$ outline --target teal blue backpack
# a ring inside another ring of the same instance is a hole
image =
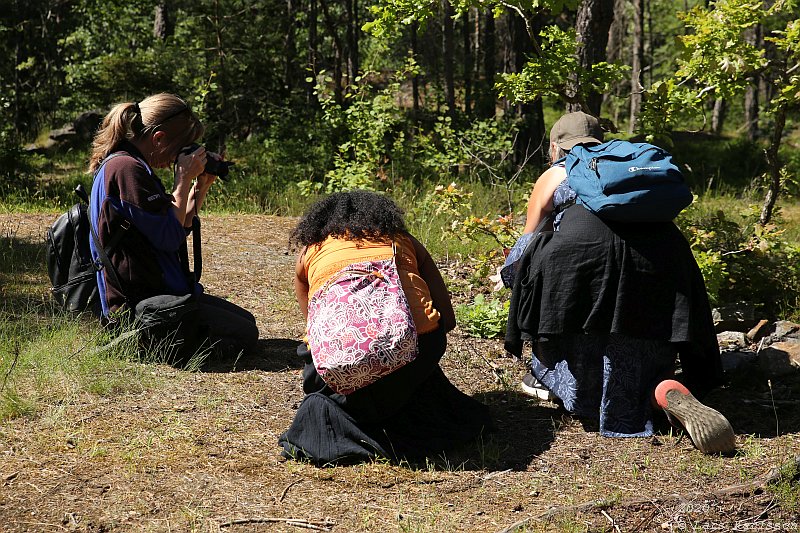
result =
[[[565,161],[568,183],[577,195],[577,201],[598,216],[608,220],[634,222],[654,222],[671,221],[693,201],[693,195],[685,183],[683,176],[667,151],[648,143],[635,143],[619,140],[614,140],[595,146],[575,146],[567,156]]]

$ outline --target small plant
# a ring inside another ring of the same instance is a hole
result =
[[[777,481],[768,485],[768,490],[778,502],[782,510],[792,513],[800,511],[800,469],[795,459],[780,468],[780,476]]]
[[[456,317],[462,329],[470,336],[481,338],[496,338],[504,335],[508,318],[510,302],[493,298],[487,299],[484,295],[480,294],[475,297],[473,305],[461,304],[456,309]]]

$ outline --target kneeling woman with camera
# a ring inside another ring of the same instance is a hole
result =
[[[223,299],[206,294],[189,270],[186,249],[187,236],[210,187],[217,177],[205,171],[208,159],[216,156],[201,146],[188,153],[181,148],[192,144],[202,136],[204,128],[185,102],[174,94],[151,95],[140,102],[118,104],[106,116],[94,140],[89,169],[94,174],[90,210],[93,237],[90,242],[93,259],[104,267],[96,273],[104,322],[113,324],[132,310],[136,320],[165,335],[186,335],[183,351],[204,341],[220,355],[233,355],[254,348],[258,337],[255,319],[251,313]],[[174,165],[174,190],[169,194],[153,168],[167,168]]]

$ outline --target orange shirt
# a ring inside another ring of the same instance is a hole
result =
[[[392,257],[392,244],[390,240],[380,241],[358,241],[329,237],[320,244],[309,246],[303,259],[304,272],[309,284],[309,299],[332,276],[345,267],[356,262],[388,259]],[[412,315],[418,334],[429,333],[437,328],[440,314],[434,307],[427,283],[420,276],[415,252],[412,242],[407,236],[401,235],[396,238],[398,275],[404,292],[409,302]]]

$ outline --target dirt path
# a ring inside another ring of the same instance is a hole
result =
[[[152,378],[142,390],[111,396],[87,394],[68,404],[55,403],[37,416],[14,419],[0,424],[0,531],[295,531],[302,527],[338,531],[497,531],[529,517],[529,530],[683,531],[695,527],[730,531],[745,524],[752,530],[797,530],[800,518],[770,491],[715,495],[721,488],[757,478],[798,451],[800,429],[794,422],[782,424],[780,436],[775,436],[772,409],[742,413],[742,391],[723,390],[711,401],[733,421],[741,453],[731,458],[703,457],[688,441],[667,432],[653,439],[605,439],[564,415],[555,405],[528,399],[515,391],[525,365],[504,356],[500,342],[475,340],[454,332],[442,366],[457,386],[490,404],[501,431],[481,446],[410,467],[380,463],[323,469],[278,459],[277,437],[289,424],[302,396],[294,348],[304,329],[290,286],[294,259],[285,245],[293,220],[264,216],[211,216],[204,222],[204,284],[209,292],[226,297],[254,312],[261,328],[261,356],[211,371],[190,373],[156,365],[142,366]],[[0,228],[14,228],[16,237],[38,239],[54,216],[34,215],[1,215]],[[605,500],[605,506],[571,508],[594,500]],[[551,507],[566,507],[565,513],[542,517]]]

